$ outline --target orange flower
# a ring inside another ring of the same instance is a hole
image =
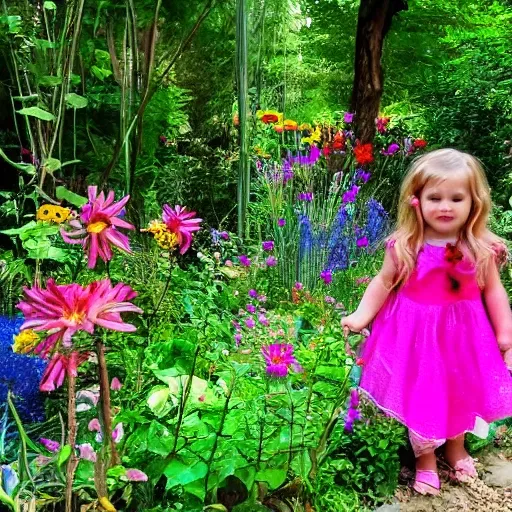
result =
[[[370,143],[366,143],[364,144],[356,144],[353,150],[356,160],[359,165],[363,165],[372,163],[374,159],[373,154],[373,145]]]
[[[280,125],[275,125],[273,126],[274,130],[278,133],[282,133],[284,128],[282,124]]]
[[[296,131],[298,128],[298,124],[296,121],[290,120],[285,120],[284,123],[284,130],[289,131]]]

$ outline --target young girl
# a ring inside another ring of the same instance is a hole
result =
[[[512,316],[506,291],[500,281],[498,266],[507,255],[505,244],[486,228],[491,204],[489,188],[482,168],[474,157],[451,148],[429,152],[414,162],[401,187],[397,229],[388,240],[382,269],[369,285],[356,311],[342,320],[345,335],[363,330],[373,319],[372,332],[363,347],[362,356],[364,363],[360,387],[379,407],[407,426],[416,458],[415,490],[423,494],[438,494],[440,487],[434,450],[446,442],[445,457],[455,479],[462,482],[477,475],[473,460],[464,449],[464,434],[490,422],[512,416],[512,378],[507,367],[512,368]]]

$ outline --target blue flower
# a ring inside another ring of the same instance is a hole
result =
[[[0,465],[1,479],[1,485],[6,494],[11,497],[14,490],[19,483],[19,479],[17,473],[8,465]]]
[[[368,239],[368,244],[371,246],[382,239],[385,235],[388,228],[388,214],[381,203],[372,198],[367,202],[367,223],[365,227],[366,235]]]

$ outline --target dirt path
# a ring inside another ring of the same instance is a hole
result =
[[[396,503],[383,509],[383,511],[398,512],[512,512],[512,458],[507,458],[501,453],[494,453],[483,456],[477,465],[481,478],[465,484],[450,483],[447,471],[440,470],[442,482],[442,493],[437,497],[424,497],[412,492],[407,485],[401,486],[396,493]],[[412,481],[413,474],[406,471],[403,475],[405,483]]]

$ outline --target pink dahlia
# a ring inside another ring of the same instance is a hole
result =
[[[293,355],[294,347],[290,344],[283,344],[277,343],[266,346],[263,346],[261,350],[267,366],[266,370],[269,375],[275,377],[285,377],[288,373],[290,365],[294,370],[294,371],[299,373],[303,371],[303,369]]]
[[[94,268],[96,264],[98,255],[105,262],[110,261],[113,255],[111,246],[115,246],[126,252],[131,253],[128,237],[121,233],[117,228],[134,229],[134,226],[119,217],[129,199],[128,195],[115,204],[114,199],[114,192],[110,191],[105,199],[104,191],[97,195],[97,186],[88,186],[88,192],[89,202],[81,207],[80,220],[74,219],[68,224],[75,230],[67,231],[61,228],[61,234],[64,240],[71,244],[81,244],[88,256],[88,268]]]
[[[81,353],[73,352],[68,355],[61,354],[57,352],[53,356],[50,362],[46,368],[40,383],[40,391],[47,392],[53,391],[62,385],[66,376],[66,374],[69,375],[77,376],[77,370],[78,366],[87,360],[89,356],[88,352]]]
[[[56,285],[53,279],[48,279],[46,289],[35,287],[31,289],[24,288],[25,299],[16,306],[24,313],[25,321],[21,329],[30,328],[36,331],[47,331],[48,335],[43,341],[36,346],[35,352],[45,357],[60,340],[65,347],[71,347],[71,337],[78,331],[84,331],[92,334],[96,325],[113,330],[125,332],[132,332],[136,330],[134,325],[122,322],[120,312],[131,312],[142,313],[141,309],[129,302],[137,294],[128,286],[120,282],[113,288],[109,279],[94,282],[85,287],[78,284]]]
[[[192,242],[193,233],[201,229],[199,225],[203,220],[199,218],[193,218],[196,212],[192,211],[187,211],[186,207],[177,205],[172,209],[167,203],[163,207],[162,219],[168,230],[176,235],[178,239],[178,244],[180,247],[180,254],[184,254],[189,249]]]

